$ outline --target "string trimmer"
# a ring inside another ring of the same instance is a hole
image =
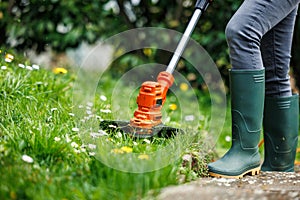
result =
[[[166,70],[162,72],[160,72],[157,78],[157,82],[151,81],[147,81],[142,84],[139,93],[137,97],[137,103],[138,107],[134,113],[134,117],[129,121],[102,121],[99,126],[104,129],[113,129],[118,128],[126,133],[132,134],[137,137],[151,137],[151,136],[163,134],[164,136],[168,136],[171,132],[182,131],[179,129],[170,127],[163,125],[162,120],[162,116],[161,109],[164,104],[168,90],[171,86],[173,84],[174,78],[172,74],[174,71],[194,29],[202,13],[206,10],[208,6],[213,0],[198,0],[195,6],[195,10],[189,23],[183,35],[180,40],[168,66]]]

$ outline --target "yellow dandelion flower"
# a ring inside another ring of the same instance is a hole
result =
[[[111,152],[117,154],[122,154],[125,152],[123,150],[116,148],[114,149],[112,149]]]
[[[185,91],[187,91],[189,86],[188,85],[187,83],[181,83],[180,86],[180,90]]]
[[[123,146],[122,148],[121,146],[121,150],[124,152],[128,153],[132,153],[133,149],[132,148],[127,146]]]
[[[106,141],[110,142],[108,141],[113,142],[115,141],[111,138],[107,138]]]
[[[122,56],[125,52],[125,49],[121,48],[119,48],[115,53],[114,57],[118,58],[118,57]]]
[[[142,154],[138,156],[138,159],[145,160],[149,160],[149,155],[145,154]]]
[[[152,55],[153,52],[151,48],[144,48],[143,51],[144,55],[148,56],[148,57]]]
[[[55,68],[52,70],[55,74],[66,74],[68,72],[67,69],[59,67]]]
[[[9,54],[5,54],[5,62],[9,62],[9,63],[13,61],[14,57],[13,55],[8,53]]]
[[[177,67],[177,68],[181,69],[185,67],[185,62],[183,60],[179,60]]]
[[[169,109],[173,111],[177,109],[177,105],[175,104],[170,104],[169,107]]]
[[[169,22],[169,26],[172,28],[178,27],[180,24],[179,20],[170,20]]]

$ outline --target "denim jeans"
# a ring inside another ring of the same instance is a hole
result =
[[[245,0],[226,26],[226,37],[230,52],[230,56],[232,68],[237,70],[239,69],[248,70],[265,68],[266,96],[291,96],[291,91],[290,82],[288,73],[290,64],[292,39],[295,21],[300,0]]]

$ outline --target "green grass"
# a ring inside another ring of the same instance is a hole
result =
[[[101,86],[100,94],[108,97],[106,101],[97,96],[92,105],[82,105],[84,109],[91,111],[84,122],[74,112],[73,97],[72,90],[77,77],[75,72],[70,71],[66,74],[55,74],[51,71],[43,69],[22,68],[18,65],[32,66],[26,59],[16,56],[9,62],[5,61],[6,52],[1,51],[0,68],[0,199],[117,199],[140,199],[149,193],[157,191],[163,187],[193,180],[198,177],[207,175],[206,163],[211,160],[211,155],[202,146],[203,138],[202,134],[175,137],[171,139],[154,138],[150,139],[135,139],[125,134],[116,132],[109,132],[98,137],[91,137],[91,133],[102,133],[98,130],[82,129],[99,123],[102,118],[112,118],[102,110],[110,109],[110,100],[107,94],[114,83],[111,77],[105,78]],[[169,124],[176,125],[177,116],[176,112],[168,109],[164,112],[170,115]],[[204,116],[198,131],[205,131],[207,120]],[[176,102],[175,98],[170,98],[170,103]],[[26,155],[33,160],[27,160]]]
[[[55,74],[51,71],[43,69],[35,70],[28,67],[23,68],[18,65],[32,66],[26,59],[17,56],[10,62],[5,61],[5,52],[1,52],[0,65],[0,190],[0,199],[62,199],[141,199],[150,193],[155,195],[161,188],[171,185],[184,183],[207,175],[207,164],[212,158],[213,154],[222,155],[230,146],[230,142],[226,141],[226,137],[230,136],[230,114],[228,105],[225,125],[222,133],[216,143],[216,152],[212,152],[208,144],[203,144],[207,133],[210,110],[209,105],[209,96],[204,94],[200,96],[201,113],[199,126],[195,130],[178,123],[182,109],[194,109],[193,105],[181,109],[177,98],[170,93],[164,108],[164,113],[168,118],[166,124],[182,128],[187,131],[191,130],[198,134],[181,135],[168,139],[155,137],[147,139],[136,139],[118,131],[107,131],[99,130],[99,122],[103,119],[113,119],[114,115],[105,111],[112,109],[110,95],[117,81],[108,75],[102,79],[93,102],[88,102],[75,108],[73,92],[74,85],[78,77],[72,70],[65,74]],[[178,104],[178,110],[168,110],[168,104]],[[126,94],[132,92],[125,86],[119,90]],[[130,103],[131,114],[135,108],[134,98]],[[188,99],[191,93],[180,91]],[[123,105],[121,97],[115,105]],[[76,109],[84,114],[77,117]],[[33,160],[25,160],[27,155]],[[136,96],[137,90],[132,96]]]

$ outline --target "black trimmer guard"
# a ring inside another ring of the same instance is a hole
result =
[[[165,138],[169,138],[174,136],[179,133],[182,134],[185,132],[182,129],[166,126],[162,124],[156,126],[151,128],[151,129],[140,128],[131,126],[129,121],[125,121],[117,120],[113,121],[107,120],[105,120],[100,122],[100,128],[103,130],[114,131],[118,130],[126,134],[129,134],[137,138],[147,138],[155,136]]]

